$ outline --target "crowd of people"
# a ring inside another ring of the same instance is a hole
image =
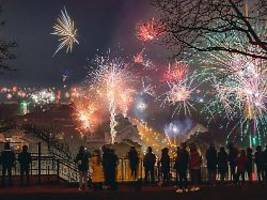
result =
[[[2,181],[2,186],[10,185],[14,184],[12,182],[12,169],[15,165],[16,157],[15,153],[12,150],[9,143],[8,142],[4,144],[4,149],[1,153],[0,158],[0,164],[2,167],[2,178],[1,183]],[[26,176],[26,185],[29,185],[30,179],[29,173],[32,160],[31,153],[28,152],[28,147],[29,146],[25,145],[22,147],[22,151],[18,154],[18,158],[17,159],[19,163],[20,167],[20,183],[21,185],[25,185],[25,181],[24,180]],[[6,176],[8,177],[8,181],[6,183]]]
[[[253,149],[249,147],[245,150],[246,149],[239,149],[230,144],[228,147],[228,154],[223,146],[217,151],[214,145],[210,145],[206,152],[207,168],[208,169],[209,181],[210,184],[214,184],[216,180],[217,171],[220,178],[220,181],[224,181],[228,172],[228,167],[229,165],[230,176],[230,180],[234,181],[237,185],[245,182],[246,174],[250,183],[253,181],[253,174],[257,174],[257,180],[260,182],[267,182],[267,145],[264,151],[263,151],[261,146],[257,146],[254,154]]]
[[[198,191],[200,185],[206,181],[202,181],[203,175],[203,166],[207,167],[208,177],[207,183],[212,186],[229,181],[234,184],[239,185],[245,184],[246,176],[249,184],[256,179],[258,182],[267,183],[267,145],[263,151],[262,146],[257,146],[254,153],[253,148],[239,149],[230,143],[226,148],[221,146],[219,150],[212,144],[207,148],[205,152],[201,154],[196,145],[183,143],[180,147],[177,147],[175,158],[170,158],[170,153],[168,148],[162,149],[160,159],[155,155],[152,148],[148,147],[146,152],[143,156],[137,151],[135,147],[131,147],[127,153],[128,165],[123,167],[130,169],[130,175],[133,181],[136,185],[141,186],[143,177],[140,173],[144,172],[144,183],[156,183],[155,177],[157,173],[157,183],[162,186],[173,184],[173,179],[177,188],[176,192]],[[119,162],[119,159],[114,150],[105,146],[100,150],[96,150],[90,153],[85,147],[81,146],[75,160],[79,173],[79,191],[88,190],[88,181],[96,190],[107,189],[116,190],[117,186],[116,175]],[[4,148],[0,156],[0,163],[2,170],[2,185],[12,185],[12,169],[18,160],[20,167],[20,181],[21,185],[25,185],[25,176],[27,186],[30,181],[29,173],[32,160],[31,153],[28,152],[28,148],[25,144],[17,157],[11,148],[9,143],[5,143]]]
[[[253,181],[253,174],[257,174],[257,181],[262,182],[267,181],[267,146],[263,152],[261,145],[257,147],[254,154],[252,148],[248,148],[245,150],[236,148],[231,144],[227,146],[229,148],[221,147],[218,152],[214,145],[211,144],[207,149],[204,156],[199,152],[197,147],[194,143],[187,146],[184,142],[181,147],[177,147],[176,155],[175,159],[171,159],[168,148],[162,149],[161,157],[158,160],[151,147],[148,147],[142,161],[142,166],[144,169],[144,183],[155,183],[156,167],[159,171],[157,182],[161,185],[170,185],[172,172],[175,171],[175,182],[178,187],[177,192],[184,192],[189,191],[188,177],[190,177],[190,191],[198,191],[200,185],[204,182],[202,179],[202,167],[206,164],[208,175],[208,185],[215,186],[218,182],[223,184],[226,180],[237,185],[241,185],[245,182],[245,178],[247,175],[249,183]],[[95,151],[92,156],[86,151],[84,147],[81,147],[76,159],[80,173],[80,190],[87,189],[87,185],[85,183],[83,175],[88,174],[89,167],[88,163],[90,163],[92,170],[91,175],[92,181],[96,189],[102,189],[102,186],[112,189],[117,189],[116,178],[116,170],[118,163],[118,158],[113,150],[108,148],[103,147],[103,153],[101,156],[101,151]],[[134,147],[131,147],[127,155],[129,162],[130,173],[136,183],[141,182],[138,178],[141,174],[138,174],[141,160],[140,155]]]

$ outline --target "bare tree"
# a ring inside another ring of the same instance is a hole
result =
[[[9,60],[15,59],[15,55],[12,53],[12,49],[16,47],[17,46],[16,42],[12,41],[6,41],[1,39],[1,35],[0,38],[0,73],[4,73],[2,72],[7,71],[15,70],[9,66],[8,63]],[[0,21],[0,28],[3,28],[5,24],[5,21]],[[1,4],[0,6],[0,15],[2,11],[2,9]]]
[[[175,55],[178,56],[187,48],[203,52],[212,51],[222,51],[241,54],[257,58],[267,59],[267,32],[259,31],[257,27],[267,27],[267,0],[183,0],[152,0],[153,4],[156,8],[159,14],[159,19],[165,26],[165,35],[164,40],[170,49],[174,49]],[[252,51],[244,48],[236,43],[233,44],[225,42],[228,36],[232,38],[233,34],[239,35],[242,40],[252,46],[257,50]],[[211,35],[217,35],[216,40],[214,41],[207,41]]]

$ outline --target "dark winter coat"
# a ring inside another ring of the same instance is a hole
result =
[[[218,167],[219,173],[226,173],[228,170],[228,156],[226,152],[224,151],[222,152],[221,150],[218,154]]]
[[[152,169],[154,166],[156,162],[156,157],[154,153],[146,153],[146,155],[144,157],[143,166],[148,169]]]
[[[184,149],[180,150],[178,153],[177,151],[177,156],[175,160],[174,169],[176,169],[178,171],[186,171],[188,169],[189,155],[188,151]]]
[[[31,160],[32,162],[31,154],[28,152],[22,151],[24,152],[21,152],[18,156],[18,160],[20,164],[21,168],[26,169],[28,169],[30,166]]]
[[[257,167],[258,170],[262,170],[264,166],[264,161],[265,161],[264,157],[264,153],[261,151],[256,151],[254,157],[255,155],[255,163]]]
[[[209,148],[206,153],[207,166],[208,170],[216,170],[217,168],[217,153],[215,148]]]
[[[89,153],[85,152],[81,153],[82,152],[79,152],[76,157],[75,161],[76,161],[77,164],[78,162],[78,170],[84,172],[88,171],[89,167]]]
[[[162,172],[169,172],[170,170],[170,159],[169,155],[164,155],[160,160],[161,168]]]
[[[1,154],[1,163],[4,168],[10,168],[14,166],[15,158],[15,153],[13,151],[9,150],[4,150]]]
[[[139,159],[137,151],[133,150],[132,150],[128,152],[128,156],[129,162],[131,169],[136,169],[139,163]]]

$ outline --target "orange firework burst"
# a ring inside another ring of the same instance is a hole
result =
[[[163,26],[157,22],[153,17],[150,21],[143,23],[137,25],[137,38],[142,41],[144,41],[144,42],[153,40],[157,38],[162,34]]]
[[[78,98],[80,96],[80,92],[78,88],[75,87],[71,89],[71,94],[70,94],[72,98]]]
[[[150,59],[149,60],[145,54],[144,53],[145,49],[144,47],[141,51],[134,56],[133,57],[133,62],[136,64],[144,65],[142,66],[146,69],[153,69],[155,67],[153,63]]]
[[[144,61],[144,49],[141,50],[141,51],[134,56],[133,55],[133,59],[134,63],[138,64],[142,64]]]
[[[87,99],[88,98],[76,98],[74,102],[74,111],[75,109],[74,116],[75,120],[77,123],[79,132],[83,132],[81,133],[88,132],[92,132],[96,129],[100,122],[100,119],[98,115],[99,107],[98,109],[97,104],[92,101]]]

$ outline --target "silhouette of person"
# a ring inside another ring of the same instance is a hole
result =
[[[29,181],[30,181],[29,177],[29,173],[30,165],[32,160],[31,155],[28,151],[28,146],[26,145],[24,145],[22,149],[22,151],[18,156],[18,160],[20,164],[20,173],[21,185],[25,184],[24,183],[24,178],[25,174],[26,176],[27,185],[29,185]]]
[[[90,155],[89,152],[87,152],[84,146],[81,146],[77,155],[75,159],[75,161],[78,165],[79,177],[79,191],[86,190],[88,189],[87,180],[88,182],[88,177],[89,163],[89,159]]]
[[[228,147],[229,152],[228,157],[228,159],[230,167],[230,176],[231,180],[235,181],[233,180],[235,180],[236,173],[235,169],[236,171],[236,163],[238,155],[238,150],[234,147],[232,143],[230,143]]]
[[[245,175],[246,167],[248,162],[248,158],[247,158],[245,150],[241,150],[241,152],[238,158],[237,159],[237,166],[236,181],[237,184],[240,184],[240,176],[241,176],[243,184],[245,181]]]
[[[253,152],[252,148],[248,147],[247,150],[247,157],[248,161],[246,166],[246,170],[248,175],[249,181],[252,182],[253,180],[252,174],[253,170]]]
[[[168,148],[164,148],[163,150],[162,148],[161,160],[160,158],[161,171],[163,175],[163,182],[164,184],[168,184],[170,180],[170,161],[169,150]]]
[[[108,178],[109,172],[108,174],[109,168],[109,149],[105,146],[103,146],[102,149],[103,154],[102,157],[102,163],[104,175],[104,178],[105,186],[108,186],[109,184],[109,176]]]
[[[221,147],[219,152],[218,153],[218,170],[220,177],[220,181],[222,181],[222,183],[225,179],[226,175],[228,171],[228,156],[227,152],[226,152],[224,147]]]
[[[209,184],[214,185],[216,182],[217,163],[217,152],[214,145],[212,144],[210,144],[210,145],[206,152],[207,167],[208,171],[208,178]]]
[[[262,147],[261,146],[257,146],[256,149],[255,156],[254,154],[255,160],[255,162],[257,170],[258,181],[261,182],[263,181],[264,177],[264,154],[262,150]]]
[[[116,176],[116,171],[118,163],[118,158],[113,149],[110,149],[109,152],[109,166],[108,170],[109,184],[112,190],[116,190],[117,189]]]
[[[197,191],[201,188],[199,188],[199,184],[201,183],[201,172],[202,158],[200,154],[197,149],[196,145],[194,144],[193,143],[190,147],[190,151],[189,164],[191,177],[192,185],[191,191]]]
[[[177,146],[176,152],[176,156],[174,162],[173,169],[175,169],[176,174],[175,181],[178,186],[179,174],[178,168],[179,164],[179,158],[180,160],[179,155],[180,150],[181,152],[180,146]]]
[[[1,156],[2,170],[2,185],[5,186],[5,182],[6,172],[8,173],[8,184],[11,185],[12,185],[12,167],[14,166],[15,162],[15,153],[11,150],[10,143],[8,142],[4,144],[4,151],[1,152]]]
[[[135,181],[137,177],[138,166],[139,164],[139,158],[138,153],[135,148],[136,147],[131,147],[129,152],[128,153],[129,164],[131,172],[131,176],[134,177]]]
[[[155,178],[154,169],[156,161],[156,157],[154,153],[152,152],[152,148],[150,147],[148,147],[147,152],[144,157],[143,164],[143,165],[145,169],[145,180],[146,184],[148,181],[148,177],[150,174],[151,180],[152,184],[153,183],[155,182]]]
[[[175,166],[174,166],[179,177],[179,189],[176,190],[176,192],[181,193],[179,192],[187,191],[188,181],[187,177],[188,169],[189,157],[189,153],[186,148],[186,143],[183,143],[181,149],[177,149],[177,155],[175,161]]]
[[[95,150],[93,153],[93,157],[92,155],[90,163],[93,171],[92,176],[92,180],[94,187],[95,190],[102,190],[102,184],[104,180],[103,168],[102,165],[101,158],[101,154],[100,150]]]

